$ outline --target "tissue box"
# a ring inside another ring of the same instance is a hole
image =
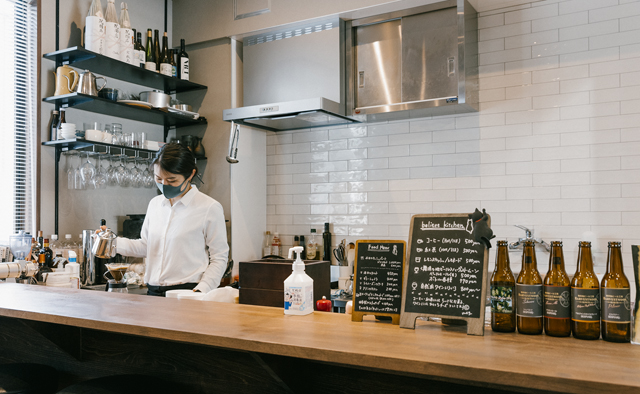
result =
[[[263,259],[239,263],[239,303],[265,306],[284,307],[284,280],[292,274],[292,268],[293,260]],[[330,282],[330,261],[305,260],[305,271],[314,281],[313,295],[315,308],[315,301],[320,300],[324,294],[329,300],[331,295]]]

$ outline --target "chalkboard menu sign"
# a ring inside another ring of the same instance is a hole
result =
[[[362,321],[363,315],[391,316],[393,324],[399,324],[402,298],[402,290],[406,245],[405,241],[395,241],[385,240],[381,241],[367,240],[358,240],[356,244],[356,257],[354,271],[354,293],[352,321]]]
[[[484,321],[488,251],[482,243],[475,241],[473,233],[475,223],[465,214],[413,215],[411,223],[408,259],[405,270],[404,292],[402,302],[402,314],[400,326],[406,328],[414,328],[416,318],[427,316],[454,319],[466,320],[469,334],[484,335]]]

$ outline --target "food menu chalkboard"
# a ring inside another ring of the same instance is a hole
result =
[[[473,233],[474,222],[465,215],[416,215],[412,218],[409,247],[402,313],[470,319],[484,319],[484,300],[486,289],[485,284],[488,254],[484,245],[474,240]]]
[[[362,315],[397,315],[393,322],[399,323],[399,315],[401,310],[403,277],[406,243],[402,241],[366,241],[358,240],[356,244],[356,253],[354,285],[354,300],[352,321],[362,321]]]

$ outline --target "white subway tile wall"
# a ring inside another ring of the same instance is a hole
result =
[[[492,227],[497,238],[515,241],[525,233],[513,225],[522,225],[534,230],[534,236],[547,242],[563,239],[567,272],[575,273],[578,240],[592,240],[597,274],[604,274],[608,241],[622,241],[627,276],[632,278],[630,245],[640,243],[640,2],[624,0],[548,0],[479,14],[480,112],[356,126],[269,133],[267,165],[268,181],[268,230],[280,232],[288,248],[295,234],[308,234],[311,227],[322,233],[323,222],[332,222],[334,245],[343,239],[408,239],[410,217],[414,214],[470,212],[483,207],[492,215]],[[541,274],[546,273],[548,254],[539,248],[538,261]],[[520,271],[520,250],[510,253],[513,270]]]

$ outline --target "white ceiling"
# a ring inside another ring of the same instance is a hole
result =
[[[474,7],[477,12],[481,12],[493,10],[503,8],[521,5],[539,1],[542,0],[468,0],[470,4]]]

